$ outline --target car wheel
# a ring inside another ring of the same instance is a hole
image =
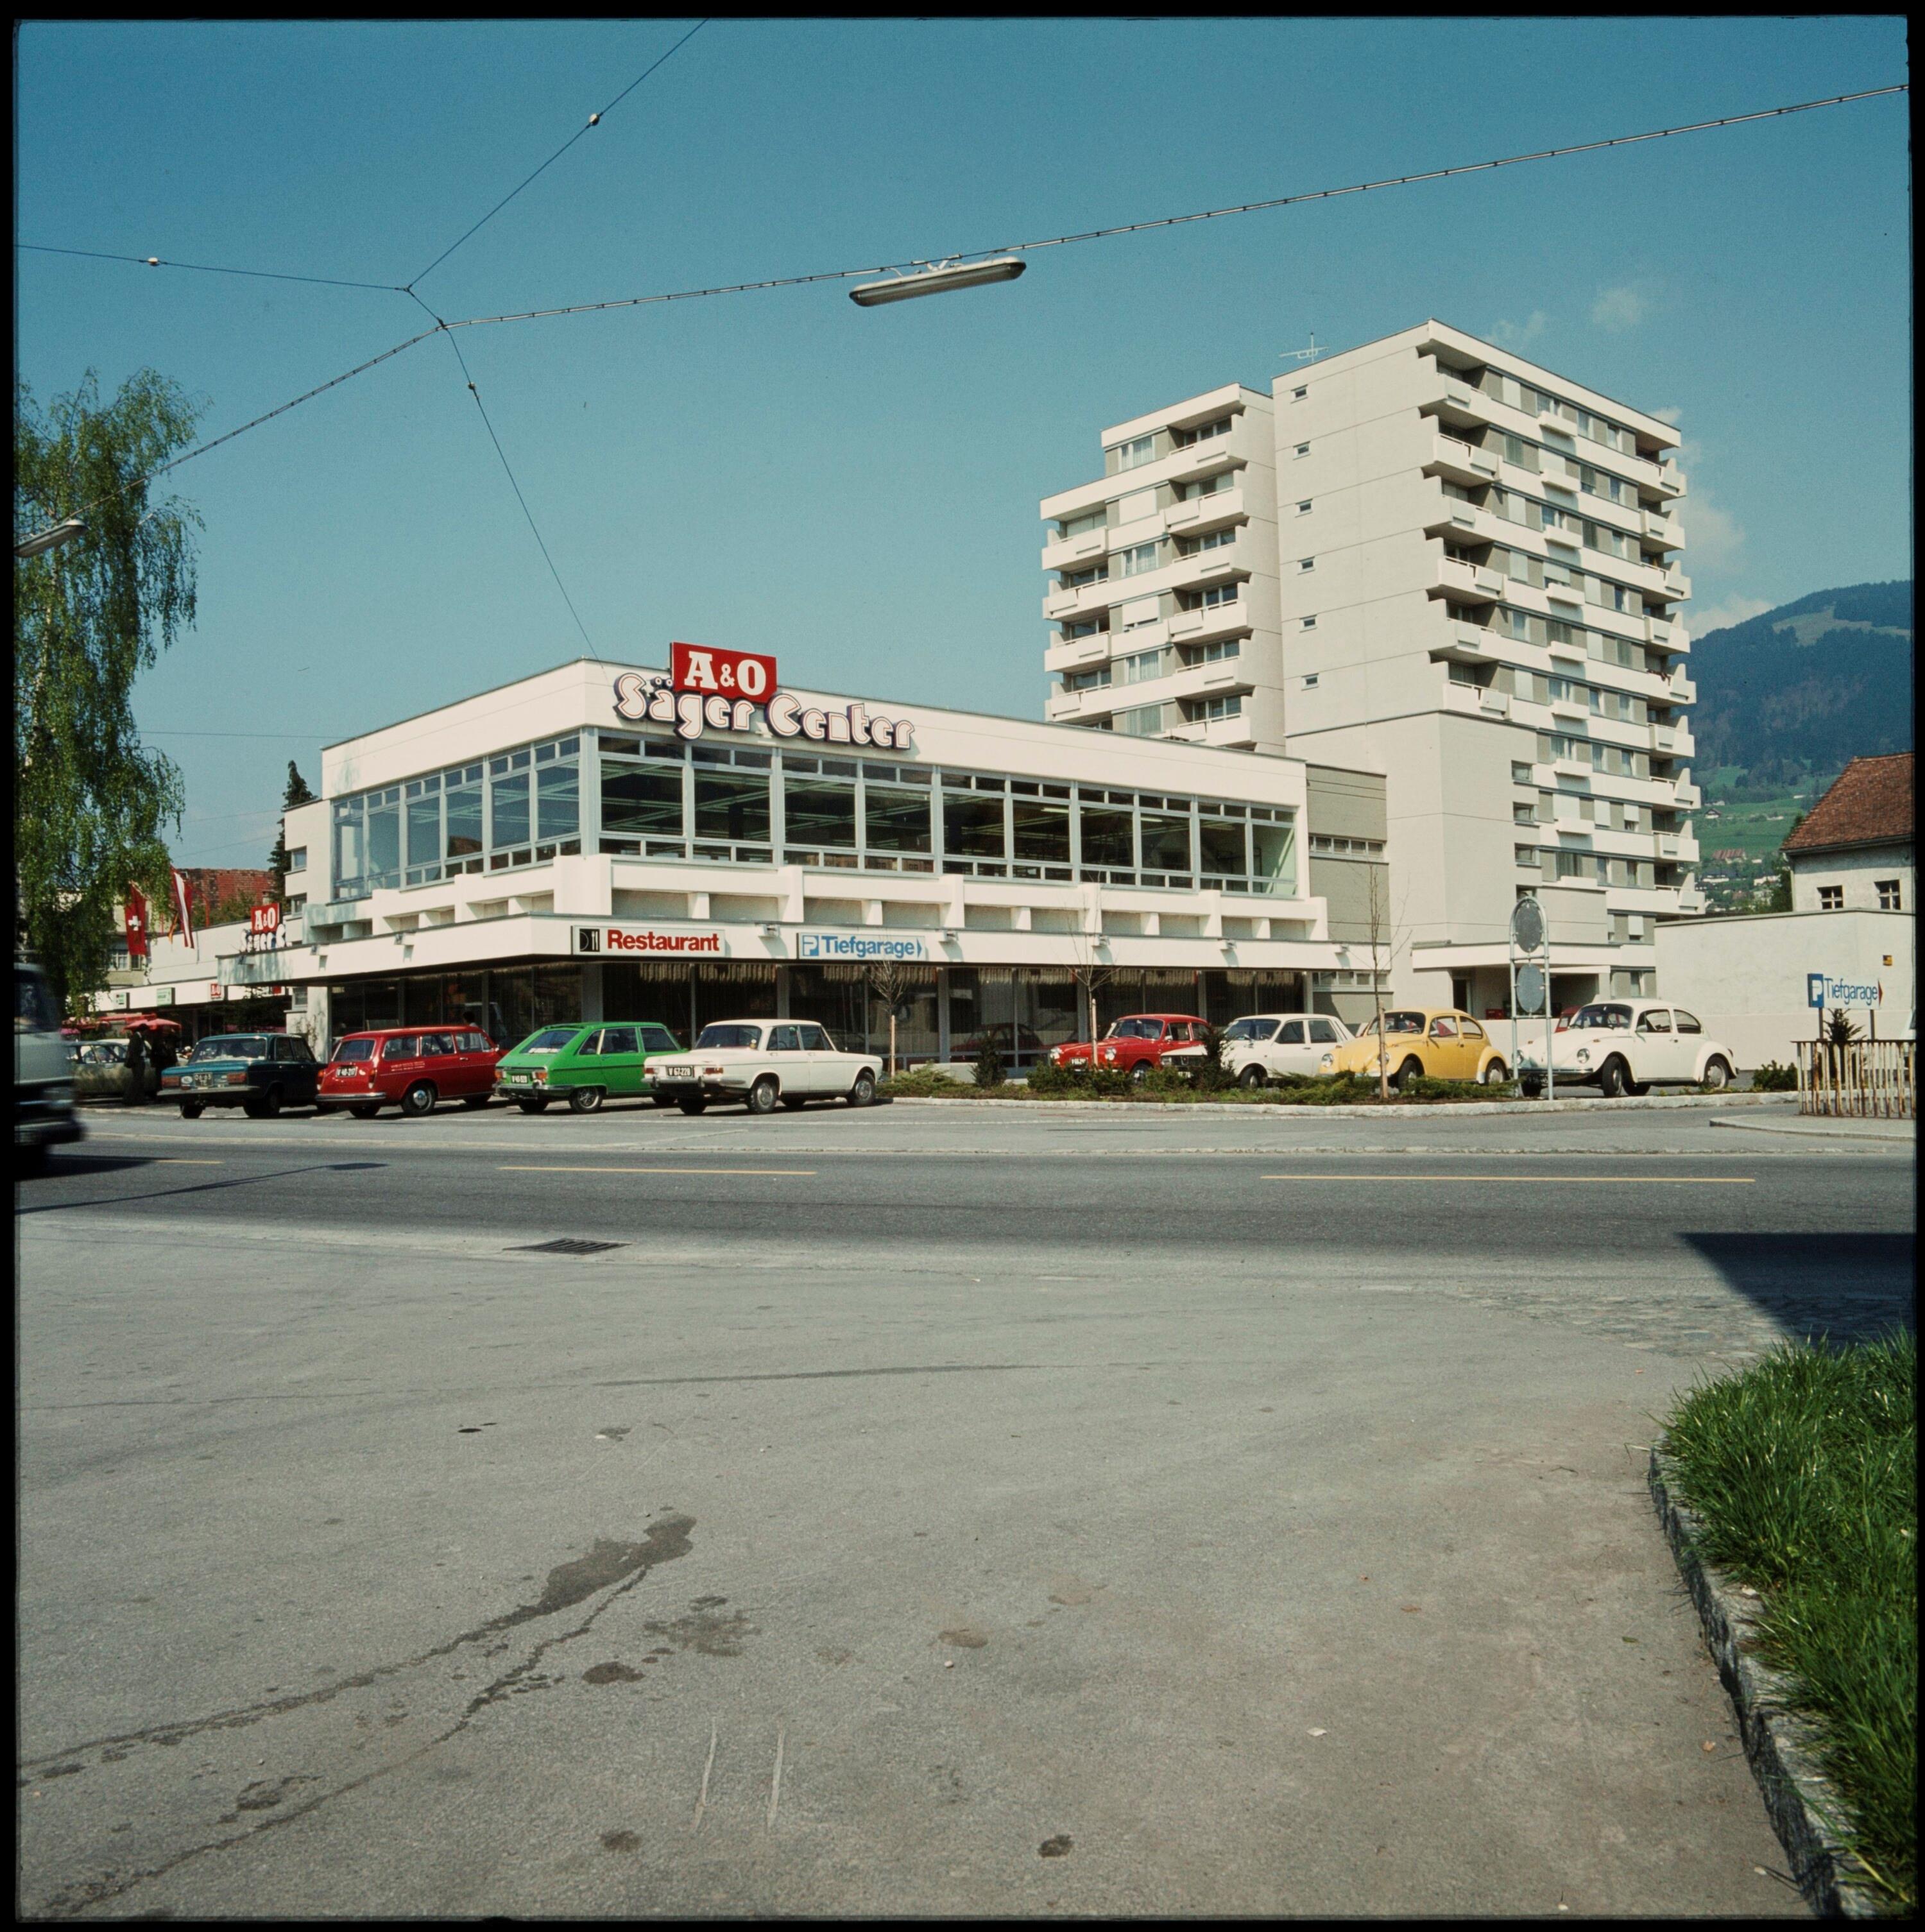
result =
[[[1627,1090],[1630,1096],[1640,1098],[1647,1096],[1651,1090],[1651,1082],[1628,1082]]]
[[[1483,1076],[1484,1084],[1492,1086],[1502,1085],[1509,1078],[1509,1071],[1504,1062],[1500,1058],[1494,1058],[1487,1065]]]
[[[1624,1096],[1627,1086],[1627,1069],[1623,1060],[1614,1056],[1606,1062],[1599,1075],[1598,1083],[1600,1093],[1605,1098],[1613,1099]]]
[[[1520,1077],[1520,1090],[1525,1098],[1535,1100],[1542,1097],[1545,1090],[1545,1079],[1540,1073],[1528,1072]]]
[[[1721,1092],[1730,1085],[1733,1077],[1730,1066],[1722,1058],[1715,1056],[1707,1064],[1702,1084],[1708,1091]]]
[[[1237,1084],[1244,1089],[1253,1090],[1262,1088],[1266,1083],[1264,1071],[1259,1064],[1252,1062],[1245,1067],[1237,1076]]]
[[[605,1096],[604,1090],[596,1087],[583,1086],[572,1089],[569,1096],[568,1104],[571,1112],[579,1114],[591,1113],[599,1109]]]
[[[785,1109],[793,1112],[798,1112],[802,1109],[806,1104],[805,1099],[799,1096],[782,1096],[781,1103]]]
[[[537,1114],[544,1111],[548,1102],[544,1099],[519,1099],[515,1104],[526,1114]]]
[[[1400,1093],[1406,1091],[1414,1081],[1423,1077],[1424,1070],[1421,1063],[1414,1055],[1405,1059],[1393,1078],[1391,1084]]]
[[[204,1110],[203,1105],[199,1102],[183,1102],[179,1109],[182,1119],[190,1120],[199,1118]]]
[[[867,1107],[873,1103],[875,1096],[875,1083],[873,1076],[865,1069],[858,1074],[847,1095],[848,1104],[853,1107]]]
[[[491,1096],[484,1094],[463,1096],[462,1103],[464,1107],[472,1109],[487,1107],[490,1103]]]
[[[671,1096],[658,1092],[650,1095],[652,1104],[657,1108],[666,1108],[675,1103]]]
[[[1148,1060],[1139,1060],[1129,1070],[1129,1078],[1134,1084],[1141,1085],[1147,1082],[1151,1068]]]
[[[364,1120],[373,1118],[379,1113],[381,1108],[378,1104],[358,1104],[350,1106],[348,1110],[355,1118]]]
[[[436,1092],[432,1084],[426,1082],[418,1082],[407,1088],[400,1101],[400,1110],[404,1118],[423,1118],[431,1113],[436,1104]]]
[[[747,1111],[752,1115],[769,1114],[775,1110],[779,1095],[779,1084],[772,1076],[763,1076],[754,1082],[746,1096]]]
[[[704,1113],[707,1105],[706,1099],[683,1099],[676,1103],[685,1115],[695,1116]]]

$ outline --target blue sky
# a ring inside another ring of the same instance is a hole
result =
[[[1040,715],[1039,496],[1096,474],[1102,427],[1233,379],[1265,388],[1308,339],[1342,349],[1436,315],[1681,424],[1694,630],[1831,585],[1910,574],[1910,322],[1906,96],[1726,130],[1040,254],[1018,284],[862,312],[834,284],[463,332],[468,364],[596,652],[655,664],[673,637],[777,652],[787,680],[858,694]],[[448,318],[944,254],[1585,140],[1888,84],[1908,78],[1901,19],[713,22],[419,286]],[[16,240],[388,283],[406,282],[687,29],[687,22],[26,25],[16,41]],[[202,514],[199,620],[136,690],[136,716],[188,782],[180,862],[244,865],[267,849],[288,758],[316,781],[319,746],[582,653],[445,340],[433,340],[182,469],[170,482]],[[17,368],[43,403],[94,368],[106,389],[148,364],[206,399],[213,436],[397,343],[426,320],[404,297],[19,254]]]

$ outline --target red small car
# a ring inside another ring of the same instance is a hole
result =
[[[322,1112],[343,1107],[358,1118],[373,1118],[385,1105],[397,1104],[404,1117],[418,1118],[430,1113],[440,1099],[457,1100],[469,1108],[487,1106],[492,1095],[495,1066],[503,1052],[478,1030],[463,1026],[382,1030],[347,1035],[337,1042],[332,1058],[320,1072],[317,1105]]]
[[[1065,1068],[1087,1068],[1093,1054],[1096,1067],[1103,1071],[1120,1071],[1138,1082],[1147,1078],[1151,1070],[1161,1065],[1165,1053],[1172,1048],[1189,1046],[1205,1038],[1208,1023],[1195,1016],[1146,1014],[1125,1016],[1114,1022],[1104,1036],[1093,1048],[1087,1043],[1069,1043],[1051,1050],[1051,1064]]]

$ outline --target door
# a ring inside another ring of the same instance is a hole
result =
[[[462,1062],[455,1034],[448,1033],[424,1034],[421,1041],[421,1054],[425,1076],[434,1085],[439,1095],[443,1097],[457,1097],[466,1090]]]
[[[295,1102],[310,1102],[316,1099],[317,1069],[304,1042],[289,1038],[277,1038],[271,1042],[272,1057],[283,1078],[284,1098]]]
[[[472,1028],[457,1036],[465,1092],[477,1094],[490,1094],[494,1082],[494,1062],[498,1056],[486,1034]]]
[[[1316,1055],[1312,1052],[1307,1035],[1307,1021],[1300,1018],[1286,1020],[1281,1024],[1267,1057],[1273,1072],[1297,1076],[1315,1072]]]
[[[817,1091],[818,1071],[811,1063],[813,1057],[802,1050],[801,1026],[789,1022],[772,1027],[768,1032],[766,1050],[784,1095],[797,1098],[805,1097]]]
[[[398,1100],[409,1084],[421,1076],[423,1067],[419,1035],[395,1035],[383,1042],[379,1084],[380,1096],[391,1100]]]
[[[835,1096],[846,1092],[855,1078],[856,1064],[853,1058],[840,1052],[822,1026],[811,1023],[799,1023],[796,1028],[803,1057],[808,1064],[808,1091],[819,1096]]]
[[[1322,1062],[1326,1054],[1333,1054],[1347,1037],[1342,1030],[1330,1018],[1312,1016],[1308,1022],[1309,1042],[1312,1050],[1311,1072],[1321,1072]]]
[[[1674,1030],[1671,1010],[1648,1007],[1639,1013],[1636,1022],[1630,1056],[1633,1078],[1639,1082],[1675,1081],[1690,1078],[1690,1068],[1681,1066],[1679,1045]]]
[[[1464,1042],[1462,1064],[1465,1070],[1459,1077],[1468,1080],[1477,1078],[1480,1064],[1491,1043],[1483,1026],[1465,1015],[1458,1016],[1458,1024]]]
[[[1699,1057],[1705,1052],[1707,1046],[1701,1022],[1696,1016],[1683,1009],[1674,1009],[1673,1016],[1676,1038],[1675,1049],[1679,1080],[1696,1082],[1702,1076]]]
[[[1459,1022],[1453,1016],[1444,1015],[1432,1019],[1423,1057],[1426,1073],[1433,1078],[1456,1080],[1471,1077],[1464,1070],[1465,1053]]]
[[[604,1027],[601,1034],[595,1058],[599,1082],[610,1095],[634,1096],[641,1092],[643,1057],[637,1029],[631,1025]]]

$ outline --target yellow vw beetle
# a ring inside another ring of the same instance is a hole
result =
[[[1383,1016],[1384,1043],[1380,1048],[1375,1015],[1361,1026],[1355,1039],[1338,1048],[1324,1071],[1333,1073],[1349,1072],[1363,1078],[1375,1078],[1381,1062],[1388,1066],[1391,1083],[1401,1090],[1417,1076],[1498,1084],[1510,1078],[1510,1070],[1482,1023],[1462,1010],[1398,1008],[1386,1011]]]

